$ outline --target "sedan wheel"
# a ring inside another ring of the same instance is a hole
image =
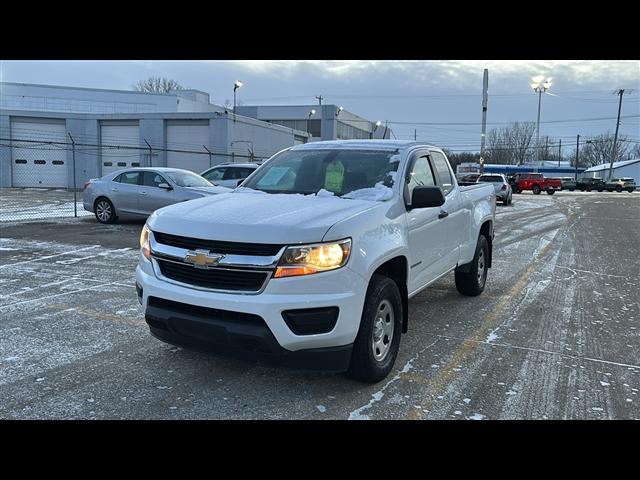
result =
[[[96,202],[95,211],[95,215],[97,219],[100,223],[113,223],[115,219],[115,212],[112,203],[107,199],[103,198]]]

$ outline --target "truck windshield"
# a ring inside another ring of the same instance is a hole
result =
[[[327,196],[336,196],[345,198],[382,201],[391,198],[400,157],[393,151],[351,150],[330,150],[291,150],[281,153],[264,165],[240,187],[271,193],[297,194]]]

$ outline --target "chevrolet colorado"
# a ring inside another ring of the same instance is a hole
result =
[[[279,151],[232,192],[164,207],[151,214],[141,233],[141,250],[136,271],[136,288],[152,335],[170,344],[263,360],[278,364],[332,371],[347,371],[351,377],[364,382],[378,382],[390,373],[399,350],[400,334],[408,329],[408,300],[437,279],[454,270],[456,287],[463,295],[476,296],[483,291],[491,262],[496,200],[493,185],[482,184],[460,187],[442,149],[422,143],[386,140],[312,142]]]

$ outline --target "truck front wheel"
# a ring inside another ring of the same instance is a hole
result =
[[[535,184],[532,188],[533,194],[535,195],[539,195],[541,193],[541,189],[540,186],[536,185]]]
[[[370,282],[365,300],[360,326],[353,348],[352,358],[347,375],[356,380],[369,383],[375,383],[385,378],[393,367],[398,353],[402,326],[403,311],[401,295],[396,283],[386,276],[375,274]]]
[[[485,286],[488,270],[489,249],[487,240],[484,235],[480,235],[477,243],[475,255],[471,263],[455,269],[455,281],[457,290],[462,294],[468,296],[476,296],[483,292]]]

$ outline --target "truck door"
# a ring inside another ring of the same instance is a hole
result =
[[[436,186],[436,178],[427,151],[416,153],[410,161],[405,180],[404,196],[407,207],[407,218],[409,249],[410,253],[409,292],[414,291],[437,278],[444,270],[444,258],[447,247],[447,231],[440,215],[441,207],[412,209],[410,205],[411,196],[414,188],[418,186]]]
[[[468,227],[470,219],[466,218],[465,212],[463,208],[461,196],[449,165],[449,163],[442,153],[437,151],[431,151],[430,155],[436,176],[437,185],[441,187],[445,195],[445,203],[441,208],[440,216],[445,215],[441,220],[442,226],[446,230],[447,242],[443,252],[443,273],[456,266],[459,260],[461,243],[465,240],[468,233]]]

